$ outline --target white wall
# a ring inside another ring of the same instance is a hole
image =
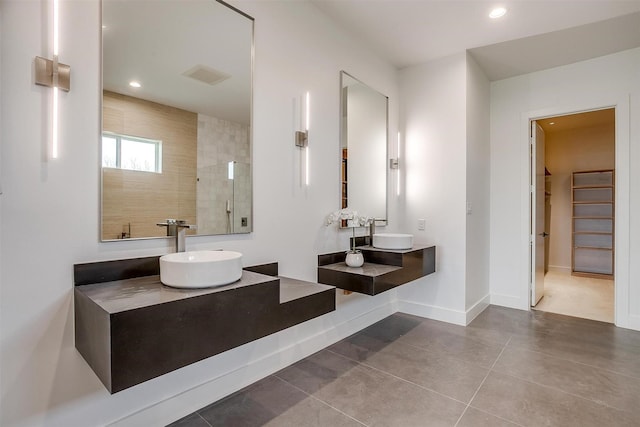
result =
[[[399,288],[400,307],[403,311],[458,323],[465,323],[465,295],[466,191],[466,72],[466,54],[463,53],[402,70],[400,74],[402,127],[404,131],[405,148],[403,153],[406,182],[404,186],[406,209],[404,216],[405,231],[414,234],[415,243],[435,244],[437,248],[436,273]],[[420,231],[417,227],[417,219],[426,219],[426,231]]]
[[[527,285],[529,272],[528,251],[529,204],[528,199],[528,120],[607,106],[616,106],[616,325],[640,329],[640,253],[640,190],[638,186],[640,182],[640,131],[637,124],[640,120],[640,49],[634,49],[607,56],[491,83],[491,209],[490,278],[492,303],[524,309],[528,309],[529,299]]]
[[[466,100],[466,138],[467,142],[466,163],[466,198],[467,202],[466,231],[466,279],[465,310],[472,312],[467,317],[468,322],[488,306],[489,300],[489,238],[490,234],[489,223],[490,219],[489,210],[490,199],[489,192],[490,160],[489,114],[490,98],[490,85],[486,76],[471,56],[467,53]]]
[[[571,234],[572,228],[571,177],[573,172],[578,171],[613,169],[615,165],[615,127],[613,123],[609,125],[602,125],[556,132],[547,132],[545,138],[545,165],[552,175],[547,177],[551,183],[550,196],[551,209],[549,247],[549,267],[566,271],[571,271]]]
[[[406,175],[404,199],[406,204],[402,222],[404,229],[414,234],[416,242],[437,245],[436,273],[413,282],[398,289],[400,311],[459,324],[466,324],[489,305],[489,82],[484,73],[470,55],[462,53],[403,70],[400,74],[401,123],[405,136],[404,161],[401,165]],[[426,219],[426,231],[418,230],[418,219]]]
[[[61,5],[61,61],[72,66],[71,92],[60,97],[60,159],[45,160],[51,90],[33,85],[33,56],[49,54],[46,2],[4,0],[1,5],[2,62],[0,72],[2,121],[1,208],[0,334],[1,424],[15,426],[73,426],[106,424],[135,413],[121,425],[161,425],[210,402],[393,312],[394,290],[376,297],[358,296],[338,297],[338,311],[110,396],[73,346],[72,267],[74,263],[162,254],[173,250],[170,240],[156,240],[98,243],[99,171],[98,143],[100,110],[100,9],[98,0],[62,0]],[[279,260],[282,274],[303,279],[316,279],[316,254],[346,248],[348,233],[323,226],[325,215],[339,207],[339,154],[338,143],[339,70],[345,69],[390,97],[390,135],[397,131],[397,97],[396,72],[390,65],[379,60],[307,2],[236,2],[236,6],[255,17],[254,172],[254,231],[251,235],[188,238],[188,248],[222,248],[243,251],[245,265]],[[305,192],[294,189],[293,99],[308,91],[311,95],[311,186]],[[458,195],[452,203],[461,208],[464,196]],[[390,208],[391,222],[395,222],[396,207]]]

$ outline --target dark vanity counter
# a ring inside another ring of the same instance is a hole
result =
[[[214,288],[194,289],[181,289],[169,287],[162,284],[158,275],[135,278],[109,282],[85,285],[77,288],[77,291],[82,293],[108,314],[114,314],[130,310],[138,309],[155,305],[181,301],[187,299],[220,292],[224,292],[234,289],[266,283],[273,281],[273,277],[266,277],[261,274],[244,271],[240,280],[231,284]]]
[[[240,280],[232,284],[208,289],[176,289],[162,285],[158,275],[134,276],[154,272],[158,257],[131,260],[75,265],[76,285],[74,291],[76,347],[110,392],[114,393],[177,369],[335,310],[335,287],[277,277],[277,263],[254,267],[244,271]],[[91,271],[95,272],[95,283],[91,283]],[[139,264],[153,267],[140,269]],[[121,280],[104,281],[114,277]],[[126,271],[116,271],[119,266]]]
[[[341,252],[318,255],[318,282],[332,285],[345,290],[371,295],[375,295],[435,272],[435,246],[417,245],[411,249],[399,250],[378,249],[371,246],[361,246],[357,248],[362,251],[365,262],[362,267],[349,267],[344,263],[345,253]]]

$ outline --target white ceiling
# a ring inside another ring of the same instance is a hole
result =
[[[316,6],[398,68],[408,67],[469,50],[491,80],[495,80],[578,61],[640,46],[640,0],[528,0],[512,1],[460,0],[309,0]],[[500,4],[509,10],[505,16],[497,20],[488,19],[489,11]]]
[[[252,20],[213,0],[167,1],[132,0],[103,0],[103,89],[243,124],[249,124],[251,107]],[[188,77],[184,73],[198,66],[230,76],[214,86]],[[128,86],[131,80],[138,80],[142,85],[141,89]]]
[[[572,130],[601,126],[615,126],[615,108],[604,109],[580,113],[553,117],[537,120],[538,124],[542,127],[546,134],[550,134]]]

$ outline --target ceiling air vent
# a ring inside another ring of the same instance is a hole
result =
[[[183,73],[183,75],[207,84],[210,85],[214,85],[222,81],[227,79],[232,76],[227,74],[209,67],[199,64]]]

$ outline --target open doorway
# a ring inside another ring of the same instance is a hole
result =
[[[531,304],[534,309],[613,323],[614,319],[614,277],[615,147],[615,108],[545,118],[532,121],[532,190],[531,194],[532,216],[531,232],[532,266],[532,289]]]

